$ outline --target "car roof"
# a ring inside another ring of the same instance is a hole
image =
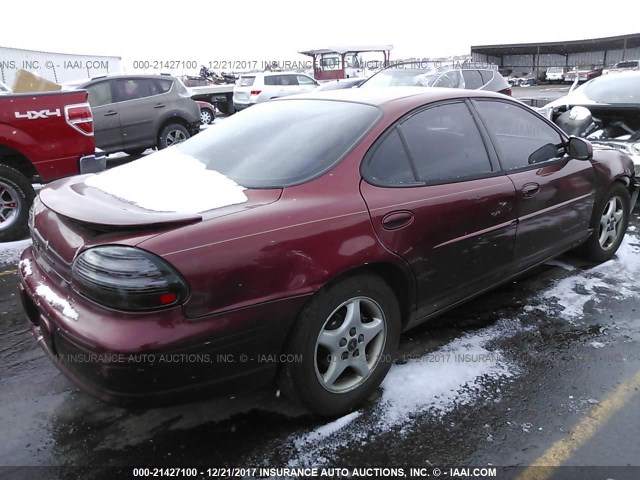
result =
[[[137,75],[133,74],[129,75],[121,74],[110,74],[108,75],[92,77],[91,79],[79,80],[65,83],[65,85],[79,87],[86,85],[92,82],[100,80],[123,79],[160,79],[173,80],[177,78],[170,75],[161,74],[157,75],[143,74]]]
[[[394,101],[414,97],[417,103],[425,103],[440,100],[475,97],[473,98],[483,97],[503,99],[511,99],[507,95],[481,90],[474,90],[433,87],[409,86],[396,87],[381,87],[341,89],[316,92],[316,91],[275,99],[271,101],[284,101],[298,99],[309,99],[354,102],[367,104],[375,106],[381,106]]]

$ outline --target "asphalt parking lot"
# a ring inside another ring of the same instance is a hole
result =
[[[116,478],[114,471],[95,468],[101,466],[122,467],[123,478],[132,478],[130,466],[196,467],[203,472],[212,467],[307,466],[415,466],[432,467],[562,465],[559,469],[513,470],[513,478],[640,479],[639,409],[640,405],[640,290],[637,278],[640,273],[640,208],[632,214],[629,232],[614,261],[593,267],[568,254],[542,266],[523,277],[402,336],[399,359],[377,396],[356,412],[342,418],[329,420],[308,415],[279,395],[276,387],[210,398],[172,407],[128,410],[103,403],[79,391],[51,364],[32,338],[18,298],[16,270],[19,253],[29,244],[28,240],[0,246],[0,478],[78,478],[77,470],[40,470],[37,466],[86,467],[81,478]],[[514,95],[547,95],[546,87],[514,88]]]

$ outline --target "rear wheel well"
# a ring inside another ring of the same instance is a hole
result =
[[[411,317],[412,306],[415,301],[414,286],[412,281],[407,276],[400,267],[390,263],[374,263],[366,265],[360,266],[344,272],[331,280],[323,286],[323,289],[348,277],[355,276],[361,274],[372,273],[383,279],[393,291],[398,301],[402,315],[401,322],[401,328],[404,329]]]
[[[165,127],[171,124],[178,124],[188,129],[189,123],[181,117],[175,116],[167,119],[161,124],[157,132],[156,141],[160,144],[160,137]]]
[[[0,144],[0,163],[8,166],[16,170],[26,177],[31,182],[38,174],[38,173],[32,163],[23,155],[19,152],[9,147]]]

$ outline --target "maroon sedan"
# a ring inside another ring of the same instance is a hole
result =
[[[355,408],[380,385],[394,358],[401,332],[573,248],[597,263],[612,258],[621,242],[638,192],[631,159],[615,150],[594,150],[586,140],[566,137],[557,127],[521,103],[499,94],[478,91],[402,87],[381,89],[353,89],[296,96],[260,104],[179,145],[109,171],[59,181],[41,190],[30,221],[33,244],[22,255],[20,292],[33,334],[55,364],[82,388],[102,398],[119,401],[173,397],[206,386],[218,392],[277,380],[283,392],[318,414],[335,415]]]

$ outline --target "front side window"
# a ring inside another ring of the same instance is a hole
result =
[[[515,170],[528,167],[534,164],[551,160],[556,158],[564,153],[564,141],[558,132],[539,117],[523,108],[506,102],[479,100],[474,104],[491,135],[499,156],[502,167],[506,170]]]
[[[99,83],[91,85],[87,87],[89,103],[91,107],[97,107],[108,104],[113,103],[110,82],[108,81],[104,81]]]
[[[465,104],[460,102],[430,107],[410,117],[400,124],[399,130],[406,140],[410,156],[413,159],[419,180],[429,184],[446,183],[485,176],[492,173],[492,167],[483,141],[474,120]]]

